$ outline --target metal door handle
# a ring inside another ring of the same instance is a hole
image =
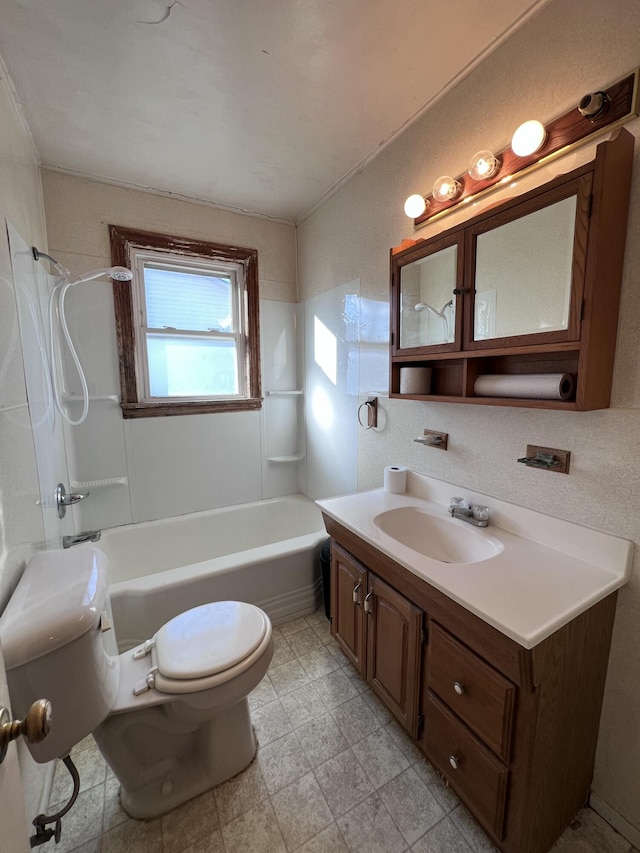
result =
[[[361,582],[359,582],[354,586],[352,594],[353,602],[358,606],[362,605],[361,604],[359,596],[359,592],[361,587]]]
[[[0,705],[0,764],[4,759],[10,742],[22,735],[31,743],[39,743],[46,737],[50,730],[52,713],[51,703],[45,699],[40,699],[32,704],[24,720],[11,720],[8,709]]]
[[[364,602],[364,610],[368,613],[372,613],[373,609],[372,599],[373,593],[369,592],[365,597]]]

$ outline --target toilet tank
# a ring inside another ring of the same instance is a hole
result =
[[[40,744],[27,744],[36,762],[45,762],[67,755],[72,747],[93,730],[107,717],[117,694],[119,674],[119,662],[108,593],[106,556],[96,547],[84,545],[73,549],[40,552],[31,559],[0,620],[0,636],[14,718],[23,718],[32,703],[41,698],[50,700],[52,707],[52,723],[50,733]]]

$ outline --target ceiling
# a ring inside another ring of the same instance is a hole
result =
[[[11,76],[43,166],[121,184],[181,195],[230,208],[298,222],[356,171],[380,152],[401,130],[535,12],[546,0],[281,0],[5,0],[0,0],[0,53]]]

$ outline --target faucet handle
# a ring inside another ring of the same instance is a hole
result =
[[[473,505],[469,507],[475,520],[482,521],[489,521],[490,511],[488,506],[482,505]]]
[[[467,509],[469,508],[469,504],[463,497],[457,496],[453,496],[450,500],[450,508]]]

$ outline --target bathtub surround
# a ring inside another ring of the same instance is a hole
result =
[[[578,4],[553,0],[428,112],[383,153],[298,227],[300,299],[308,300],[358,275],[361,299],[388,300],[389,249],[407,238],[426,237],[449,226],[447,218],[415,233],[403,210],[404,199],[417,187],[429,188],[440,174],[462,172],[472,152],[485,148],[502,149],[516,126],[532,116],[548,121],[577,103],[584,93],[624,75],[638,63],[637,34],[640,28],[640,7],[632,0],[616,0],[605,8],[594,0]],[[637,329],[640,316],[640,294],[637,283],[640,267],[640,163],[634,169],[611,409],[590,413],[563,413],[379,399],[379,414],[385,428],[358,432],[358,489],[380,487],[384,465],[397,464],[540,511],[640,542],[637,508],[640,462],[633,453],[639,429],[640,392]],[[636,735],[640,703],[637,652],[640,642],[640,551],[637,547],[631,582],[620,592],[592,787],[599,801],[620,818],[620,825],[640,843],[640,747]],[[572,450],[571,476],[554,478],[516,463],[530,443]],[[426,426],[449,433],[449,452],[428,454],[412,440]],[[626,128],[638,137],[640,121],[634,120]]]

